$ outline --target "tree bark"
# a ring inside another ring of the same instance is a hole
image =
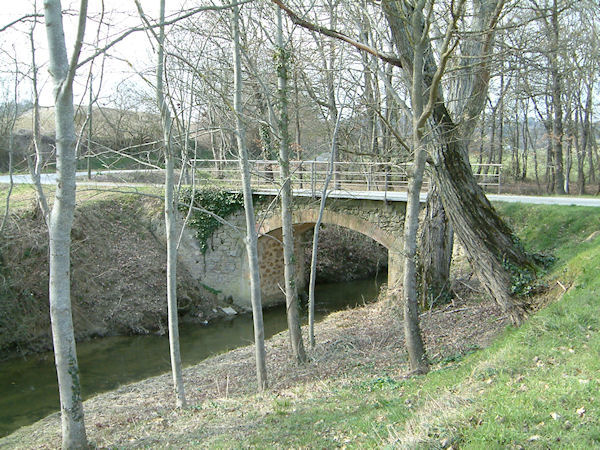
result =
[[[455,74],[454,98],[459,100],[454,112],[461,122],[455,123],[445,104],[442,94],[438,93],[432,117],[439,144],[434,147],[432,159],[435,181],[438,185],[443,205],[458,238],[467,251],[468,258],[486,290],[501,306],[515,324],[520,324],[525,316],[524,303],[519,299],[512,296],[510,271],[533,270],[533,265],[506,224],[500,218],[475,180],[468,160],[466,147],[485,102],[489,80],[489,56],[496,21],[500,14],[503,3],[491,0],[480,0],[478,5],[473,26],[474,38],[461,47],[464,56],[468,56]],[[405,73],[412,69],[412,42],[402,21],[396,2],[385,0],[382,4]],[[432,51],[428,51],[425,65],[425,87],[430,86],[436,65]]]
[[[432,182],[428,195],[419,248],[420,282],[421,305],[423,309],[432,307],[439,304],[448,302],[453,296],[450,284],[450,271],[454,239],[454,234],[443,206],[437,185]]]
[[[339,116],[333,132],[328,166],[326,175],[322,189],[318,217],[313,232],[310,272],[309,285],[309,343],[312,349],[315,345],[314,327],[315,317],[315,291],[318,247],[320,228],[327,199],[329,186],[333,175],[336,143],[338,136],[340,125],[340,118]]]
[[[56,196],[48,222],[49,236],[49,263],[50,267],[49,286],[50,313],[61,408],[62,442],[63,448],[87,448],[88,444],[85,430],[81,391],[72,317],[70,291],[70,238],[75,206],[76,175],[75,132],[73,98],[73,81],[77,61],[81,47],[85,28],[87,2],[82,0],[79,13],[79,22],[76,45],[70,63],[67,57],[60,0],[44,0],[44,10],[47,36],[50,58],[50,71],[54,86],[57,165],[57,181]]]
[[[276,61],[277,65],[279,120],[280,146],[279,157],[281,188],[282,237],[283,245],[285,289],[287,320],[292,354],[298,363],[306,362],[306,357],[300,324],[298,297],[298,292],[296,283],[293,226],[291,209],[292,203],[292,193],[289,163],[290,144],[287,89],[289,58],[288,51],[284,44],[283,31],[283,22],[281,9],[277,6],[277,56]]]
[[[165,98],[163,85],[164,61],[164,28],[165,0],[160,0],[160,25],[158,37],[158,48],[156,78],[156,89],[157,101],[161,114],[163,133],[165,166],[164,207],[167,247],[167,301],[170,356],[173,382],[176,400],[176,406],[180,408],[185,407],[186,403],[183,381],[178,327],[176,279],[177,255],[176,206],[174,196],[174,161],[175,157],[171,141],[171,119],[170,110]]]
[[[37,203],[44,218],[45,223],[48,227],[49,221],[50,211],[44,191],[41,182],[41,171],[44,164],[43,159],[43,154],[41,150],[41,138],[39,104],[38,73],[38,68],[35,55],[36,53],[34,39],[34,32],[37,21],[34,21],[31,29],[29,35],[31,53],[32,71],[33,115],[32,145],[34,151],[34,155],[29,156],[27,160],[29,170],[36,194]],[[34,161],[30,160],[33,156]]]
[[[443,104],[437,104],[434,113],[435,121],[440,124],[442,146],[436,146],[436,151],[433,156],[433,165],[435,180],[439,187],[441,199],[456,234],[467,253],[467,258],[480,279],[485,289],[497,302],[510,317],[513,323],[519,325],[525,317],[525,306],[521,300],[513,296],[512,289],[511,271],[533,270],[533,263],[520,245],[510,229],[498,215],[474,178],[463,147],[465,143],[460,136],[456,136],[456,128]]]
[[[552,141],[553,157],[555,164],[554,191],[558,194],[565,194],[563,159],[563,116],[562,99],[563,83],[561,71],[558,66],[559,36],[558,9],[557,0],[554,0],[552,8],[551,19],[551,24],[552,28],[551,33],[552,48],[549,55],[552,84],[552,97],[554,117],[552,131]]]
[[[243,192],[246,223],[246,237],[245,241],[250,275],[251,297],[254,331],[256,369],[259,392],[265,390],[267,385],[266,355],[264,343],[264,329],[262,309],[257,242],[258,242],[255,220],[248,159],[248,153],[245,138],[245,127],[243,122],[242,83],[240,36],[239,22],[240,20],[239,7],[234,0],[232,4],[232,32],[234,44],[233,53],[234,83],[234,110],[236,118],[236,135]]]
[[[406,211],[404,225],[403,268],[402,287],[404,326],[406,345],[412,371],[417,374],[423,374],[428,372],[429,368],[419,324],[419,317],[417,287],[417,258],[416,245],[419,220],[420,194],[426,162],[426,152],[423,146],[422,136],[425,123],[421,118],[424,112],[424,62],[426,47],[426,32],[424,25],[423,9],[426,2],[422,0],[417,2],[411,16],[406,17],[411,21],[411,36],[414,43],[411,80],[412,134],[412,147],[414,154],[414,161],[409,177]]]

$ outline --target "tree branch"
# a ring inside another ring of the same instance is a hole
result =
[[[0,33],[5,31],[14,25],[25,20],[33,18],[37,20],[37,18],[43,18],[44,16],[43,14],[39,14],[35,13],[33,14],[28,14],[16,19],[9,23],[1,27],[0,28]]]
[[[381,52],[363,43],[357,41],[344,34],[334,30],[314,24],[302,18],[287,6],[280,0],[270,0],[282,9],[286,13],[293,23],[304,28],[345,42],[359,49],[379,58],[388,63],[398,67],[402,67],[401,60],[393,55]]]
[[[79,67],[77,63],[79,59],[84,37],[87,17],[88,0],[81,0],[79,12],[78,25],[75,45],[72,53],[66,78],[61,88],[63,89],[71,87],[74,79],[77,68]]]
[[[192,9],[181,15],[169,20],[151,25],[152,29],[160,27],[161,25],[168,26],[190,17],[200,12],[207,11],[219,11],[229,9],[233,6],[229,3],[228,5],[218,6],[205,6]],[[147,31],[150,27],[144,26],[131,28],[126,31],[103,47],[97,50],[91,55],[78,64],[78,68],[86,64],[111,48],[131,34],[141,31]],[[238,6],[251,2],[253,0],[243,0],[235,4]]]

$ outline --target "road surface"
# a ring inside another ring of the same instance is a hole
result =
[[[558,205],[568,206],[572,205],[581,206],[600,207],[600,198],[593,197],[547,196],[529,196],[502,194],[487,194],[488,199],[493,202],[501,202]],[[407,192],[357,191],[335,190],[329,192],[328,197],[339,198],[396,201],[407,201]],[[139,183],[90,182],[84,181],[77,184],[82,185],[91,185],[100,188],[104,185],[108,187],[123,186],[140,186]],[[30,175],[13,175],[13,184],[31,184]],[[136,170],[105,170],[100,172],[93,172],[93,175],[106,174],[123,174],[141,172]],[[56,177],[55,172],[41,175],[41,184],[56,184]],[[294,189],[294,196],[312,196],[312,191],[308,189]],[[279,192],[275,189],[257,189],[254,194],[275,195]],[[11,181],[8,175],[1,175],[0,183],[7,184]],[[421,203],[426,200],[427,193],[421,193]],[[77,172],[78,177],[87,176],[87,172]],[[319,191],[316,196],[321,196]]]

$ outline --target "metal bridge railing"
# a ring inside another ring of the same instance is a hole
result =
[[[407,170],[410,163],[396,164],[381,162],[335,162],[329,190],[360,191],[397,192],[406,191],[408,186]],[[190,161],[191,166],[195,169],[198,179],[216,186],[235,188],[241,188],[240,170],[238,160],[195,159]],[[292,188],[309,191],[314,195],[322,191],[329,169],[329,163],[325,161],[308,160],[310,161],[290,161],[290,169]],[[278,189],[280,185],[279,174],[280,166],[277,160],[249,160],[252,189],[257,190]],[[486,189],[494,189],[500,192],[501,184],[501,164],[473,164],[473,171],[480,185]],[[423,190],[428,190],[430,181],[426,175],[423,185]],[[479,166],[486,170],[478,171]]]

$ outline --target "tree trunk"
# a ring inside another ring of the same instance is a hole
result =
[[[50,313],[61,408],[62,440],[63,448],[84,448],[88,446],[84,422],[84,417],[72,317],[70,291],[70,238],[75,206],[76,175],[75,132],[73,98],[73,80],[76,64],[84,35],[87,2],[82,0],[79,15],[79,25],[73,58],[70,64],[67,57],[60,0],[45,0],[44,5],[46,29],[50,58],[50,71],[54,86],[57,166],[57,179],[56,196],[49,219],[49,264],[50,268],[49,285]]]
[[[494,33],[494,22],[500,15],[502,3],[490,0],[477,2],[472,38],[462,47],[464,54],[468,56],[454,75],[453,94],[452,99],[456,100],[454,115],[461,118],[461,122],[455,123],[446,107],[443,95],[438,92],[432,118],[435,124],[439,145],[434,146],[432,157],[435,180],[439,187],[443,205],[458,238],[467,251],[468,258],[486,290],[501,306],[515,324],[520,324],[525,316],[525,309],[521,299],[513,298],[511,274],[507,268],[514,272],[533,269],[532,263],[519,244],[509,228],[497,214],[473,176],[467,155],[466,147],[485,103],[489,81],[489,55]],[[382,4],[405,74],[412,68],[412,42],[396,2],[385,0]],[[431,86],[437,63],[430,48],[426,56],[425,87]]]
[[[234,44],[233,53],[234,83],[234,110],[236,118],[236,135],[243,192],[246,223],[246,237],[245,241],[250,275],[251,297],[254,331],[256,368],[259,391],[264,391],[267,387],[266,355],[264,343],[264,327],[262,311],[260,283],[256,225],[255,220],[248,159],[248,153],[245,140],[245,129],[243,121],[242,82],[241,56],[239,22],[239,6],[233,1],[232,6],[232,32]]]
[[[495,156],[496,138],[496,116],[498,104],[492,109],[491,124],[491,135],[490,142],[489,153],[486,166],[483,172],[487,180],[487,175],[490,168],[489,165],[495,162],[494,160]]]
[[[328,167],[321,195],[319,211],[313,234],[311,260],[309,284],[309,342],[312,349],[315,345],[314,327],[315,315],[314,304],[315,306],[315,294],[316,274],[317,256],[320,227],[322,220],[328,192],[329,185],[333,174],[334,162],[334,151],[339,130],[340,123],[339,116],[333,133]]]
[[[500,86],[501,97],[499,100],[499,122],[498,145],[498,159],[497,163],[501,165],[503,164],[504,143],[504,97],[505,93],[504,84],[504,75],[502,70],[500,80],[501,85]],[[500,167],[497,167],[495,170],[496,175],[500,175]],[[501,65],[501,71],[503,68]]]
[[[295,276],[293,223],[291,210],[292,200],[292,193],[289,163],[290,148],[289,143],[289,126],[287,88],[289,58],[288,51],[284,44],[283,31],[283,22],[281,9],[277,6],[277,57],[278,95],[280,113],[279,122],[280,143],[279,162],[282,187],[281,192],[282,236],[283,244],[286,310],[291,347],[293,356],[299,364],[306,361],[306,356],[304,348],[300,324],[299,313],[298,294]]]
[[[528,134],[529,136],[528,121],[529,119],[527,115],[527,103],[523,109],[523,128],[522,132],[523,146],[522,176],[522,180],[526,180],[527,176],[528,153],[529,151],[529,143]],[[536,182],[537,180],[537,172],[536,174]]]
[[[450,271],[452,256],[454,237],[453,231],[443,206],[437,185],[432,183],[428,195],[421,235],[419,250],[419,256],[421,291],[421,305],[423,309],[448,302],[453,296],[450,284]]]
[[[46,225],[48,225],[50,212],[46,197],[41,182],[41,171],[44,165],[43,158],[43,154],[41,150],[41,138],[39,104],[38,75],[38,68],[35,56],[36,52],[34,38],[34,31],[37,21],[34,21],[31,29],[29,35],[32,63],[33,118],[32,145],[34,150],[34,154],[29,156],[27,160],[29,170],[36,194],[37,203],[42,213]],[[34,162],[30,159],[34,157]]]
[[[585,158],[586,154],[585,145],[586,138],[585,133],[585,127],[584,122],[581,116],[582,112],[578,109],[575,113],[575,146],[577,158],[577,184],[578,194],[585,194],[585,182],[586,184],[584,169]],[[582,139],[579,138],[579,123],[582,127]]]
[[[587,155],[590,167],[589,174],[590,182],[596,181],[593,177],[594,173],[594,168],[591,146],[591,139],[590,139],[592,132],[591,122],[592,108],[592,84],[588,86],[586,103],[583,120],[582,121],[582,141],[580,163],[578,168],[579,172],[578,177],[580,178],[579,183],[580,188],[579,191],[580,194],[585,194],[585,182],[584,163]]]
[[[477,171],[477,175],[480,175],[482,172],[483,157],[484,149],[484,145],[485,129],[486,121],[485,108],[482,112],[480,124],[480,142],[478,162],[479,164]]]
[[[592,118],[593,112],[592,106],[593,94],[593,83],[589,83],[588,87],[584,123],[584,129],[587,136],[587,140],[584,149],[587,149],[588,154],[589,168],[589,173],[588,175],[590,183],[596,182],[596,176],[594,166],[593,147],[592,143],[593,139],[592,127],[591,125],[593,122]]]
[[[515,180],[519,179],[521,172],[521,160],[519,147],[520,141],[520,128],[518,110],[518,104],[519,103],[515,102],[515,120],[514,124],[513,147],[513,158],[514,176]]]
[[[164,58],[164,28],[165,0],[160,0],[160,25],[158,39],[158,56],[156,75],[156,89],[157,101],[161,114],[163,131],[165,166],[164,209],[167,245],[167,301],[170,356],[173,382],[177,407],[181,408],[186,405],[182,373],[180,349],[178,328],[176,278],[177,258],[177,240],[174,192],[174,154],[171,142],[171,123],[170,110],[165,98],[163,86]]]
[[[434,111],[434,117],[441,126],[441,137],[443,145],[436,147],[433,168],[444,208],[450,219],[454,231],[467,253],[468,260],[478,275],[488,294],[492,296],[510,317],[514,324],[520,324],[525,316],[525,306],[521,300],[513,297],[511,289],[511,271],[533,270],[533,265],[530,259],[520,246],[516,238],[508,227],[497,214],[473,176],[463,148],[465,142],[455,134],[456,128],[452,122],[444,105],[438,104]]]
[[[423,27],[424,19],[423,15],[424,1],[419,1],[415,6],[410,19],[412,27],[412,36],[414,44],[411,82],[412,132],[412,147],[414,154],[414,159],[412,171],[409,175],[406,210],[404,225],[403,269],[403,283],[402,288],[403,298],[404,332],[411,368],[414,373],[421,374],[428,373],[429,367],[419,325],[418,297],[417,286],[417,236],[419,221],[420,193],[422,185],[426,159],[426,154],[422,140],[424,124],[421,120],[424,109],[424,62],[426,43]]]
[[[562,98],[563,84],[562,75],[558,63],[557,54],[559,50],[559,34],[558,11],[557,0],[554,0],[553,4],[551,17],[552,27],[552,42],[553,48],[549,55],[550,62],[552,85],[552,98],[554,115],[552,133],[552,141],[553,157],[555,164],[554,191],[558,194],[565,194],[565,186],[563,162],[563,117]]]

